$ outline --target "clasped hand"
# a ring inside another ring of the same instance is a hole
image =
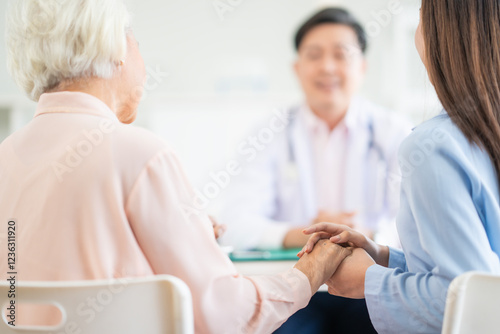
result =
[[[355,299],[360,299],[364,298],[365,275],[368,268],[377,263],[383,266],[388,266],[389,251],[388,247],[379,245],[361,233],[354,230],[348,226],[330,223],[319,223],[303,230],[303,234],[312,235],[305,246],[297,255],[301,257],[311,252],[314,248],[317,242],[323,239],[328,239],[332,242],[343,246],[351,250],[351,254],[346,257],[340,264],[332,276],[326,282],[329,294]]]

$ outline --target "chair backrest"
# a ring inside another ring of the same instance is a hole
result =
[[[447,297],[442,334],[454,334],[477,333],[485,334],[494,333],[500,333],[500,276],[476,272],[470,272],[462,275],[453,280],[450,285]]]
[[[57,326],[48,328],[40,326],[24,328],[7,325],[5,311],[11,300],[8,296],[8,292],[11,288],[9,282],[0,281],[0,304],[2,308],[2,321],[0,321],[0,333],[7,334],[32,333],[64,333],[97,334],[103,333],[110,334],[129,334],[146,333],[151,334],[175,333],[190,334],[194,333],[194,327],[192,301],[190,291],[186,284],[178,278],[167,275],[160,275],[143,278],[129,278],[101,281],[36,282],[18,282],[15,287],[15,302],[17,306],[24,304],[46,304],[55,305],[60,311],[62,315],[62,320]],[[92,307],[88,301],[93,301]]]

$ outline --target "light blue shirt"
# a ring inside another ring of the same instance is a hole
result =
[[[487,152],[470,143],[445,112],[417,127],[403,143],[399,152],[399,161],[402,171],[401,202],[397,220],[397,226],[404,252],[391,249],[388,268],[376,265],[368,269],[365,280],[365,295],[371,319],[378,333],[441,333],[448,286],[454,278],[465,272],[474,270],[500,274],[500,220],[499,189],[497,176]]]

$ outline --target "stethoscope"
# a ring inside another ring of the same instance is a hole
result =
[[[366,197],[364,203],[370,203],[370,197],[373,196],[376,201],[383,201],[385,193],[385,182],[381,182],[386,178],[389,170],[389,163],[383,149],[377,141],[374,126],[374,121],[371,116],[368,122],[369,141],[366,160],[368,163],[365,169],[365,178],[368,184],[375,184],[375,189],[371,189],[366,192]],[[293,185],[298,183],[299,175],[298,165],[294,148],[293,132],[292,130],[297,121],[299,110],[297,107],[289,111],[289,120],[286,127],[286,137],[288,149],[288,159],[283,172],[288,184]],[[376,203],[367,207],[358,209],[367,213],[377,211],[384,203]],[[371,172],[384,174],[375,176],[374,182],[368,182],[372,176]]]

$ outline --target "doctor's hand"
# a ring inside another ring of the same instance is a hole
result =
[[[349,227],[354,228],[353,218],[358,212],[343,212],[335,213],[323,210],[320,210],[317,217],[313,220],[312,224],[322,223],[323,222],[334,223],[348,226]]]
[[[326,280],[330,279],[341,263],[345,258],[351,254],[351,250],[340,246],[333,243],[327,239],[319,241],[311,252],[301,257],[294,267],[295,268],[303,272],[309,279],[312,294],[314,294]]]
[[[315,244],[321,239],[329,238],[333,242],[337,244],[344,244],[351,247],[358,247],[363,249],[375,260],[377,264],[387,267],[389,260],[389,248],[378,244],[363,234],[347,226],[330,223],[320,223],[311,226],[303,230],[303,233],[307,235],[313,234],[298,255],[300,258],[303,254],[308,253],[312,250]]]
[[[286,249],[295,248],[300,248],[304,246],[309,239],[309,236],[305,235],[302,231],[303,231],[304,227],[300,227],[298,228],[293,228],[288,231],[284,238],[282,246]]]
[[[333,295],[354,299],[361,299],[365,298],[365,280],[366,272],[370,266],[374,265],[375,262],[366,251],[360,248],[354,248],[351,255],[347,257],[339,266],[334,274],[326,283],[328,286],[328,292]]]

